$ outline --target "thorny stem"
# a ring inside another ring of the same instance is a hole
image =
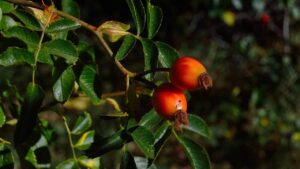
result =
[[[64,124],[68,137],[69,143],[70,143],[70,147],[72,151],[73,158],[76,164],[78,165],[78,160],[75,152],[74,145],[73,143],[70,129],[67,123],[66,117],[62,115],[61,116],[63,120]]]
[[[109,55],[111,57],[113,57],[113,53],[111,49],[104,39],[101,33],[97,31],[97,27],[94,26],[87,23],[80,19],[68,14],[63,12],[56,9],[54,9],[53,12],[58,14],[60,16],[76,22],[77,22],[83,27],[95,34],[101,44]],[[9,2],[13,2],[11,3],[32,7],[39,9],[44,9],[46,8],[37,3],[29,1],[21,0],[6,0]],[[132,78],[135,74],[126,69],[118,60],[114,59],[114,61],[120,70],[121,70],[124,75],[128,75]]]
[[[32,74],[32,83],[35,83],[35,76],[37,64],[38,58],[38,56],[40,52],[42,45],[43,40],[44,38],[45,32],[51,20],[53,13],[53,12],[52,10],[48,18],[46,23],[45,24],[43,28],[39,42],[36,50],[34,58],[34,62]]]
[[[151,88],[155,88],[156,86],[155,84],[145,79],[141,78],[141,76],[157,71],[167,71],[168,68],[162,68],[146,71],[139,74],[135,73],[132,72],[125,68],[117,59],[113,58],[113,52],[107,43],[104,39],[101,32],[97,31],[97,27],[94,26],[80,19],[68,14],[56,9],[53,9],[53,13],[55,13],[59,15],[60,16],[79,23],[80,25],[88,30],[94,34],[97,38],[110,57],[113,59],[116,65],[124,75],[134,79],[143,83],[148,87]],[[5,0],[12,3],[21,5],[35,8],[43,10],[47,7],[44,4],[44,6],[34,2],[25,0]]]

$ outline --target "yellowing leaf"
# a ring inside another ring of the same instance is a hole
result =
[[[47,24],[49,24],[59,19],[60,18],[55,12],[54,14],[55,8],[52,4],[51,6],[50,6],[44,10],[42,10],[34,8],[29,7],[29,8],[35,17],[44,25],[46,25],[49,18],[50,17],[51,17],[50,22]]]
[[[101,34],[103,34],[108,36],[109,41],[114,42],[118,41],[120,38],[130,33],[128,32],[126,32],[130,29],[130,25],[129,24],[125,24],[117,21],[108,21],[104,23],[97,28],[97,32]]]
[[[222,18],[226,25],[231,26],[233,26],[235,24],[236,18],[235,13],[234,13],[231,11],[225,11],[223,14]]]

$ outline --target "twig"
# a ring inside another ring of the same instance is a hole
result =
[[[155,68],[157,69],[153,69],[142,72],[135,75],[135,77],[141,77],[146,75],[150,73],[159,72],[166,72],[170,71],[170,68]]]
[[[113,53],[111,49],[103,38],[102,33],[97,31],[97,27],[93,26],[86,22],[66,13],[56,9],[52,10],[60,16],[76,22],[77,22],[83,27],[95,34],[101,44],[104,48],[108,54],[109,56],[113,58]],[[5,0],[7,1],[16,4],[27,6],[39,9],[45,9],[45,7],[37,3],[29,1],[23,0]],[[117,66],[122,72],[124,75],[128,75],[132,78],[135,74],[126,69],[118,60],[114,59],[114,61]]]

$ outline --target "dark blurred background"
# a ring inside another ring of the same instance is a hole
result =
[[[293,0],[275,0],[271,1],[263,0],[190,0],[183,1],[177,0],[161,0],[152,2],[161,7],[164,14],[164,19],[156,40],[167,42],[178,50],[181,55],[191,55],[196,57],[205,64],[214,81],[214,87],[208,91],[199,91],[193,92],[189,105],[189,113],[194,113],[199,115],[207,121],[211,130],[211,136],[210,140],[195,138],[206,145],[214,169],[245,169],[260,168],[295,169],[300,167],[300,135],[299,88],[299,70],[300,20],[299,1]],[[125,2],[120,0],[103,1],[83,0],[79,2],[82,9],[82,18],[96,25],[108,20],[116,20],[128,23],[132,22],[131,16]],[[186,158],[180,156],[181,149],[172,149],[172,141],[165,147],[158,161],[163,166],[175,166],[172,168],[186,168]],[[129,67],[135,67],[135,62],[128,59],[126,63]],[[108,73],[108,77],[112,75]]]
[[[191,93],[188,112],[199,115],[206,120],[210,128],[211,136],[209,140],[195,136],[195,139],[206,147],[214,169],[295,169],[300,168],[300,105],[298,100],[300,96],[299,74],[300,70],[299,58],[300,34],[300,1],[294,0],[190,0],[183,1],[178,0],[153,0],[152,3],[162,8],[164,15],[162,26],[155,40],[166,42],[178,50],[181,55],[191,55],[196,57],[204,63],[213,78],[214,86],[210,91],[196,91]],[[77,0],[81,8],[81,19],[97,26],[108,20],[115,20],[127,23],[132,23],[131,15],[125,0],[96,1],[92,0]],[[86,31],[80,29],[86,39],[96,47],[96,52],[101,64],[104,92],[124,89],[122,75],[109,59],[105,57],[102,49],[94,38]],[[156,162],[159,169],[169,168],[176,169],[190,168],[187,159],[184,155],[183,151],[174,139],[170,139],[162,151]],[[123,63],[131,70],[142,71],[143,58],[138,48],[130,55],[141,55],[140,59],[136,57],[128,57]],[[12,74],[17,74],[18,70],[6,72],[7,78]],[[22,86],[22,79],[13,79],[17,85]],[[49,79],[44,79],[40,81],[45,86],[49,85]],[[112,44],[113,49],[120,44]],[[30,71],[26,79],[30,81]],[[48,71],[44,75],[52,75]]]

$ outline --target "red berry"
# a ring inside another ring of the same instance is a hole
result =
[[[268,25],[271,19],[269,15],[265,13],[262,15],[261,14],[261,18],[260,18],[263,25]]]
[[[170,120],[174,120],[175,122],[175,127],[180,130],[181,123],[186,125],[188,123],[187,118],[187,101],[185,96],[183,92],[179,89],[174,86],[170,83],[165,83],[156,88],[153,95],[152,101],[154,108],[159,115],[164,118]]]
[[[208,89],[206,88],[212,87],[212,80],[210,76],[208,74],[205,67],[203,66],[201,62],[194,58],[189,56],[183,56],[176,60],[174,64],[172,66],[170,72],[170,79],[173,85],[182,90],[195,90],[199,88],[203,88]]]

